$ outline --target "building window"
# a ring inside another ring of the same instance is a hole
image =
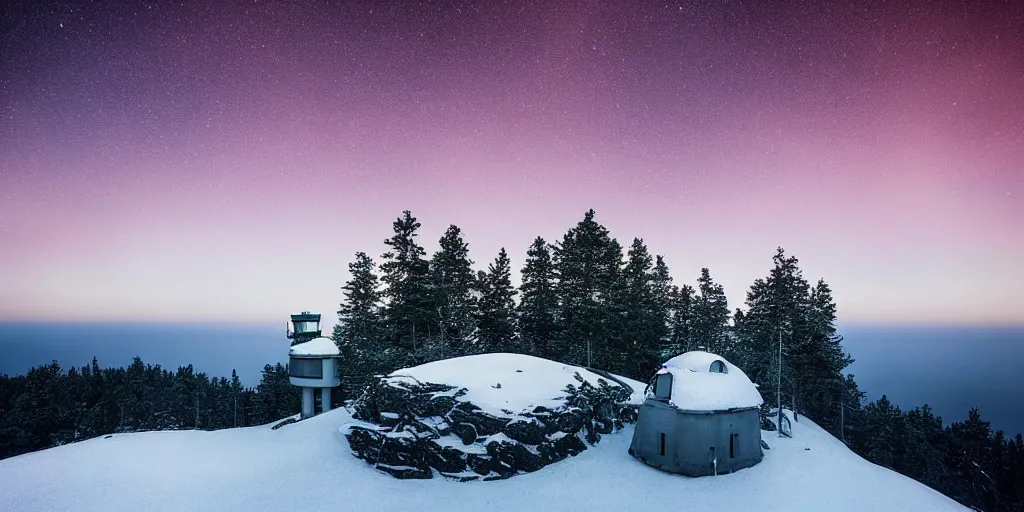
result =
[[[660,433],[660,455],[663,456],[665,455],[666,435],[665,433]]]
[[[717,373],[728,373],[727,368],[723,362],[718,359],[711,364],[710,368],[710,372]]]
[[[318,359],[294,358],[290,358],[289,367],[289,377],[320,379],[323,377],[323,365],[322,360]]]
[[[730,458],[735,458],[736,454],[736,450],[738,442],[738,434],[734,433],[730,437],[730,443],[729,448]]]
[[[671,399],[672,378],[672,374],[667,372],[656,375],[654,389],[655,398],[666,399]]]

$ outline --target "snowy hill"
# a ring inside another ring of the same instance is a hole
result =
[[[490,353],[437,361],[395,371],[370,385],[360,398],[351,404],[352,416],[366,423],[355,424],[345,433],[354,454],[377,469],[399,478],[431,478],[438,476],[462,480],[503,479],[538,470],[582,452],[608,434],[636,421],[644,384],[610,374],[522,354]]]
[[[647,511],[663,509],[667,503],[685,504],[685,510],[865,510],[922,511],[965,510],[958,503],[908,478],[865,461],[806,418],[793,425],[794,439],[777,438],[775,432],[762,433],[770,447],[761,464],[726,476],[691,478],[665,473],[647,466],[627,454],[633,427],[602,437],[599,443],[580,454],[535,472],[500,481],[457,482],[440,478],[425,480],[397,480],[354,457],[343,433],[355,422],[347,410],[340,409],[275,430],[266,426],[208,432],[172,431],[112,435],[0,461],[0,511],[100,511],[175,510],[246,511],[270,510],[437,511]]]

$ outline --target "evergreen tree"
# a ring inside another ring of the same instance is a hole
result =
[[[904,460],[898,465],[900,472],[936,489],[942,488],[948,479],[948,475],[943,458],[945,447],[945,439],[941,417],[935,416],[927,404],[920,408],[915,408],[905,414],[906,447]]]
[[[867,405],[864,409],[863,416],[863,429],[872,434],[862,438],[862,443],[858,450],[870,461],[890,469],[895,467],[898,460],[903,455],[905,444],[905,427],[902,414],[898,406],[894,406],[884,394],[880,399]]]
[[[344,296],[338,311],[339,323],[334,326],[333,339],[343,354],[339,366],[344,394],[351,396],[363,389],[376,374],[389,372],[397,369],[401,361],[396,355],[399,349],[385,343],[381,321],[382,298],[378,278],[374,271],[374,262],[366,253],[358,252],[355,256],[355,261],[349,264],[350,278],[342,288]]]
[[[790,357],[793,369],[792,382],[794,408],[798,407],[816,418],[826,418],[820,425],[835,433],[829,412],[835,410],[835,403],[845,380],[841,372],[854,361],[841,347],[842,337],[836,334],[836,307],[829,287],[824,280],[819,280],[811,290],[804,314],[802,337],[794,340]]]
[[[299,413],[301,409],[301,391],[299,387],[291,385],[288,374],[288,366],[278,363],[274,365],[265,365],[260,384],[257,386],[253,409],[253,424],[264,424],[280,420]]]
[[[992,434],[989,422],[982,420],[979,409],[971,408],[966,421],[952,423],[947,429],[947,438],[951,448],[946,453],[946,463],[949,468],[951,483],[949,492],[951,497],[961,502],[981,507],[987,510],[993,510],[995,503],[994,489],[995,483],[990,474],[996,474],[991,471],[993,459],[992,454],[993,443],[991,438]]]
[[[659,256],[657,270],[647,248],[641,239],[634,239],[628,252],[627,261],[620,275],[615,316],[617,331],[612,333],[612,358],[607,369],[644,381],[659,364],[659,347],[667,336],[667,288],[671,286],[667,267]]]
[[[558,278],[556,290],[559,298],[559,335],[555,353],[564,354],[564,361],[574,364],[603,368],[613,363],[613,337],[619,335],[613,314],[615,290],[622,263],[622,249],[618,242],[610,237],[607,229],[594,220],[595,212],[589,209],[582,221],[566,233],[561,242],[555,246],[554,257],[555,267]]]
[[[391,248],[381,256],[384,261],[381,265],[382,280],[386,287],[382,294],[386,304],[383,312],[385,335],[396,357],[388,362],[395,368],[416,362],[416,354],[422,351],[422,341],[428,337],[432,323],[432,308],[429,302],[428,284],[429,264],[424,258],[426,251],[415,241],[420,224],[408,209],[393,224],[394,235],[383,242]]]
[[[474,345],[476,327],[474,318],[477,308],[477,298],[472,291],[477,287],[474,273],[471,268],[472,262],[468,256],[468,245],[463,240],[460,228],[452,224],[439,241],[440,249],[433,256],[430,262],[429,287],[434,310],[431,316],[434,326],[432,339],[433,349],[426,357],[430,360],[463,355],[476,352]]]
[[[510,261],[504,248],[501,248],[497,257],[488,267],[487,272],[480,272],[477,280],[480,291],[479,309],[477,319],[479,344],[484,352],[500,352],[523,351],[522,347],[514,345],[516,318],[514,298],[516,292],[511,283],[511,274]]]
[[[780,247],[773,258],[774,266],[767,279],[757,279],[747,294],[747,311],[738,332],[742,335],[733,351],[744,365],[744,370],[753,381],[760,384],[762,396],[772,404],[779,391],[778,383],[781,378],[785,403],[792,405],[797,383],[792,376],[797,374],[804,348],[797,346],[805,343],[810,337],[808,326],[809,312],[809,286],[797,265],[798,261],[795,257],[787,257]],[[780,338],[782,345],[782,360],[780,369],[779,350]]]
[[[558,297],[556,291],[556,275],[549,245],[543,238],[537,237],[528,249],[526,261],[521,272],[520,301],[517,309],[520,339],[526,349],[540,357],[551,359],[558,359],[564,355],[554,347],[557,331]]]
[[[664,360],[695,349],[693,341],[694,298],[695,290],[691,286],[685,284],[681,287],[672,287],[669,298],[669,319],[670,324],[669,337],[662,349],[661,358]]]
[[[730,312],[722,285],[715,283],[710,274],[709,269],[703,268],[698,282],[697,293],[693,301],[692,337],[696,345],[694,348],[720,354],[728,357],[727,348]]]

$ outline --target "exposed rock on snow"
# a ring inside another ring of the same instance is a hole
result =
[[[373,384],[354,405],[354,417],[375,426],[351,426],[346,434],[354,455],[371,463],[378,469],[399,478],[431,478],[435,470],[443,476],[463,480],[507,478],[522,472],[530,472],[586,450],[586,443],[596,444],[602,436],[636,421],[640,395],[634,390],[584,369],[525,355],[509,354],[485,354],[436,362],[395,372]]]

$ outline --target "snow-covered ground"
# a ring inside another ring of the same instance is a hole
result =
[[[794,439],[781,439],[769,431],[762,434],[771,447],[760,465],[719,477],[689,478],[652,469],[627,454],[633,428],[606,437],[580,455],[527,474],[500,481],[459,483],[439,478],[428,480],[398,480],[379,472],[352,455],[340,429],[353,420],[346,410],[340,409],[272,431],[268,426],[210,432],[173,431],[112,435],[0,461],[0,511],[224,511],[300,510],[305,511],[517,511],[604,511],[707,510],[920,511],[965,510],[954,501],[910,479],[867,462],[805,418],[793,424]]]

